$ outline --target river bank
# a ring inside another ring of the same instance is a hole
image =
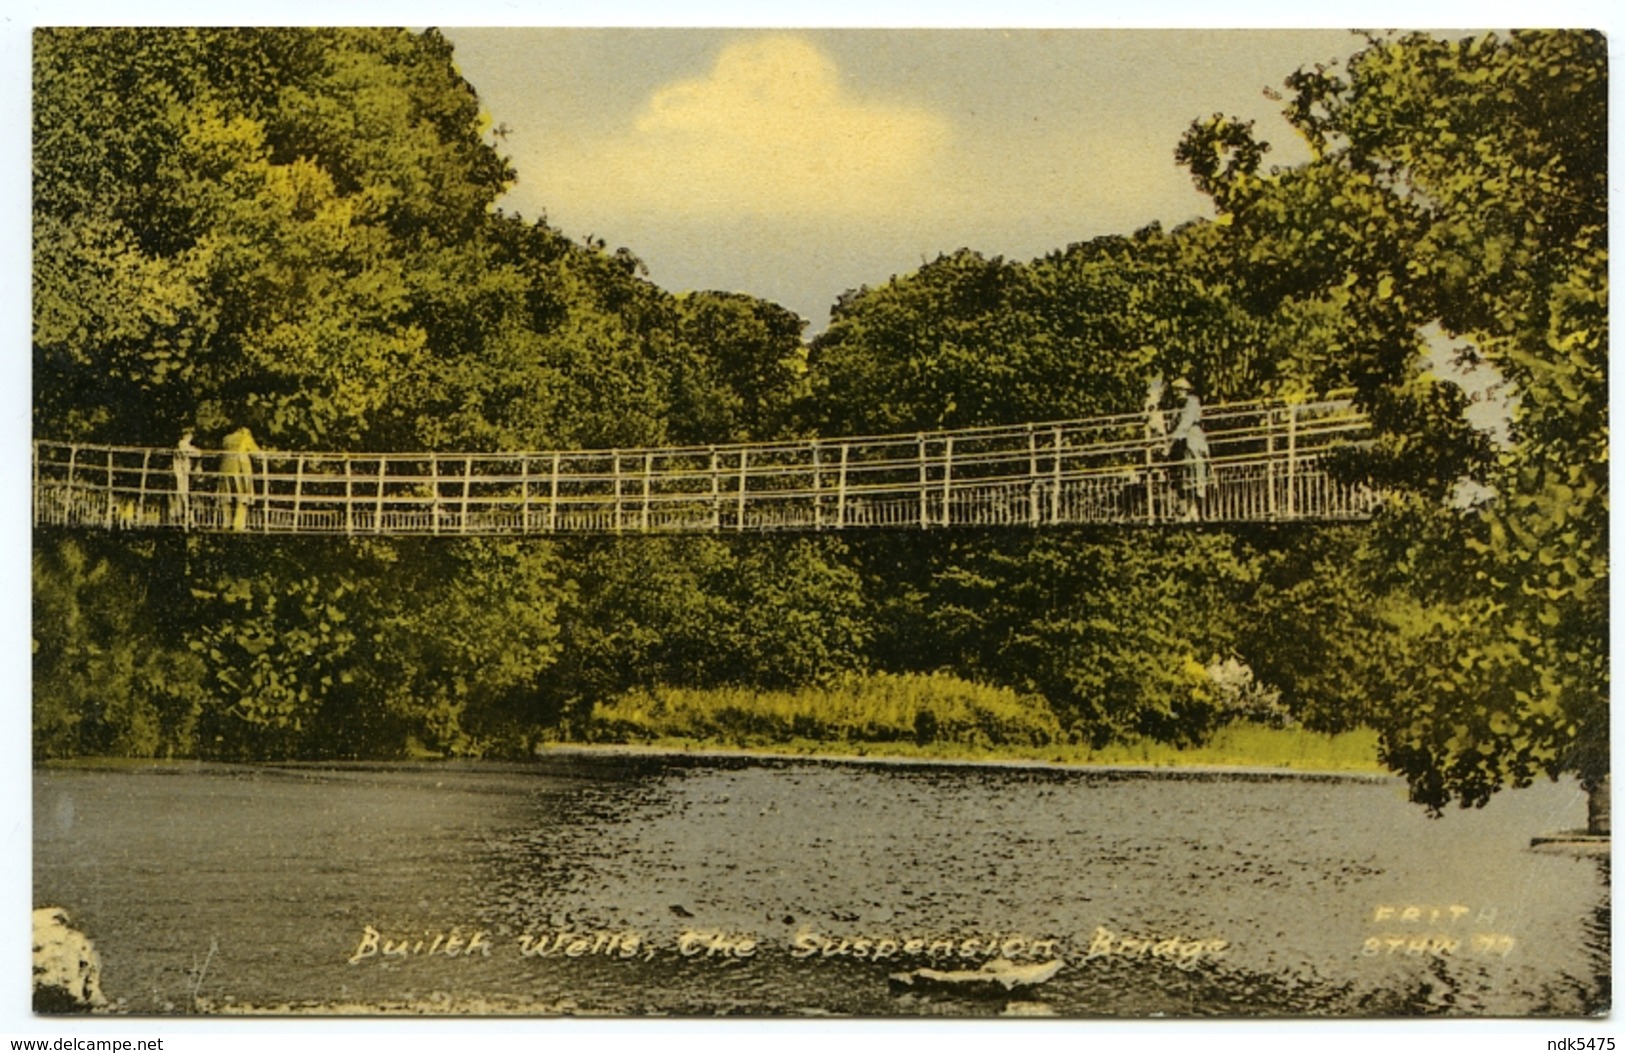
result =
[[[1220,730],[1205,746],[1184,748],[1151,741],[1098,748],[1064,743],[1036,746],[1009,744],[974,746],[941,742],[919,744],[909,741],[851,741],[805,738],[776,739],[770,738],[659,736],[631,741],[551,740],[537,745],[533,759],[572,756],[688,757],[717,759],[744,758],[878,764],[1093,770],[1102,771],[1248,775],[1334,775],[1376,778],[1391,777],[1376,759],[1377,733],[1364,729],[1333,735],[1297,729],[1277,729],[1238,725]],[[405,758],[226,762],[200,759],[93,756],[36,760],[36,769],[164,770],[194,771],[250,765],[276,767],[351,767],[379,764],[402,766],[471,763],[524,766],[525,760],[491,761],[424,754]]]
[[[1057,711],[1043,696],[939,674],[872,673],[827,684],[766,691],[724,686],[704,688],[661,686],[628,691],[597,702],[542,736],[546,745],[628,745],[695,753],[714,751],[781,754],[789,756],[911,758],[932,761],[1030,762],[1088,766],[1252,768],[1378,772],[1378,736],[1368,728],[1329,734],[1304,729],[1267,693],[1242,690],[1191,698],[1152,731],[1102,712],[1089,717]]]
[[[1368,728],[1337,734],[1234,724],[1217,732],[1206,745],[1181,747],[1148,741],[1095,748],[1084,744],[1056,743],[1034,747],[1011,743],[980,746],[940,742],[921,744],[910,741],[848,741],[804,738],[655,736],[640,740],[615,742],[562,740],[544,743],[537,752],[542,755],[592,754],[667,755],[722,758],[749,757],[846,762],[987,765],[1005,767],[1050,767],[1132,771],[1169,770],[1239,774],[1320,773],[1378,777],[1388,774],[1377,759],[1377,734]]]

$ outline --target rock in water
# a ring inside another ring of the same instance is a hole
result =
[[[99,955],[88,937],[71,926],[66,912],[60,908],[47,907],[34,910],[32,916],[33,970],[33,1010],[39,1013],[64,1013],[85,1012],[107,1005],[100,987],[101,965]]]
[[[925,968],[890,975],[889,980],[894,990],[922,990],[951,991],[966,995],[1003,996],[1017,989],[1047,982],[1057,974],[1063,965],[1062,960],[1025,964],[1020,964],[1001,958],[990,961],[978,970],[957,970],[947,971]]]

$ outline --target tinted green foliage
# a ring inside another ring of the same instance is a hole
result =
[[[36,759],[84,754],[111,754],[144,757],[191,753],[204,698],[202,663],[167,644],[162,626],[153,623],[153,614],[164,614],[164,597],[152,595],[143,584],[145,553],[131,553],[122,545],[91,539],[42,539],[33,553],[33,659],[34,691],[33,754]]]
[[[1194,126],[1183,152],[1205,158],[1229,148],[1239,163],[1195,168],[1225,210],[1232,253],[1248,261],[1248,281],[1271,293],[1262,303],[1319,322],[1328,356],[1366,400],[1387,440],[1368,469],[1375,478],[1437,504],[1466,475],[1488,484],[1494,497],[1477,507],[1408,515],[1400,522],[1421,527],[1405,547],[1403,565],[1423,568],[1424,586],[1389,591],[1380,605],[1389,632],[1387,704],[1377,713],[1388,763],[1409,776],[1417,799],[1435,808],[1452,799],[1477,805],[1500,787],[1570,770],[1592,784],[1607,773],[1606,163],[1606,47],[1600,33],[1522,32],[1447,42],[1419,35],[1373,41],[1344,71],[1304,71],[1289,80],[1289,113],[1319,153],[1313,164],[1269,179],[1256,175],[1249,150],[1222,119]],[[1496,451],[1462,421],[1463,398],[1426,370],[1419,336],[1430,324],[1468,340],[1475,356],[1511,383],[1517,394],[1510,444]]]
[[[810,353],[813,383],[807,417],[824,434],[871,434],[1035,419],[1030,393],[1016,387],[1037,334],[1022,267],[965,250],[941,258],[908,278],[895,278],[884,287],[847,294],[834,306],[830,328],[813,343]]]
[[[860,550],[867,576],[883,594],[877,660],[895,669],[946,669],[960,676],[1039,694],[1048,699],[1073,740],[1095,744],[1145,737],[1167,742],[1199,743],[1228,719],[1206,668],[1213,659],[1241,648],[1238,620],[1243,618],[1257,561],[1247,548],[1222,531],[1121,532],[1079,530],[1037,534],[967,534],[935,542],[910,539],[909,554],[899,559],[899,543],[880,542]]]
[[[192,619],[185,644],[205,662],[207,692],[198,751],[226,757],[373,756],[416,749],[439,753],[480,753],[509,746],[513,711],[557,656],[555,616],[558,590],[551,548],[492,542],[409,543],[301,541],[296,544],[246,537],[199,540],[190,546],[186,576],[192,583]]]
[[[563,663],[544,683],[544,690],[574,709],[630,689],[670,685],[776,688],[821,682],[863,667],[871,629],[857,572],[843,561],[844,547],[835,542],[750,538],[734,541],[699,537],[593,541],[571,546],[579,592],[562,619],[567,646]]]
[[[1050,420],[1126,412],[1141,407],[1150,378],[1187,375],[1210,401],[1252,399],[1282,391],[1326,390],[1289,360],[1271,355],[1271,321],[1254,313],[1213,228],[1197,225],[1169,234],[1154,225],[1127,237],[1101,237],[1023,265],[962,250],[880,287],[845,294],[835,308],[830,327],[810,346],[811,386],[803,416],[826,434],[871,433]]]
[[[64,437],[169,442],[186,422],[211,430],[247,423],[264,441],[299,446],[346,446],[364,441],[394,379],[418,369],[428,347],[425,323],[437,308],[422,275],[442,272],[510,177],[506,164],[479,140],[476,99],[449,63],[450,48],[438,35],[388,30],[42,30],[35,35],[35,316],[36,424]]]
[[[583,734],[592,741],[638,742],[666,738],[696,738],[749,747],[782,745],[799,740],[845,744],[909,742],[917,746],[949,744],[973,749],[999,745],[1044,746],[1055,742],[1061,733],[1055,717],[1043,699],[940,675],[874,675],[845,678],[825,686],[803,686],[800,690],[720,689],[640,689],[593,707]]]
[[[670,349],[672,440],[684,444],[768,440],[785,436],[791,430],[793,405],[804,389],[807,353],[801,339],[805,321],[779,306],[739,294],[700,292],[678,297]]]
[[[1398,584],[1382,585],[1384,569],[1367,536],[1371,527],[1308,530],[1299,535],[1295,544],[1273,547],[1261,559],[1258,586],[1252,597],[1253,616],[1246,630],[1246,651],[1257,678],[1281,691],[1285,705],[1305,727],[1336,733],[1371,723],[1392,673],[1393,631],[1383,618],[1380,596]]]

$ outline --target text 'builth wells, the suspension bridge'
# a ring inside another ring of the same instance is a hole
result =
[[[1311,402],[1266,401],[1217,405],[1202,413],[1206,455],[1170,450],[1165,422],[1141,413],[1044,423],[874,436],[708,446],[513,453],[333,453],[87,445],[38,440],[33,443],[33,520],[36,526],[336,535],[507,535],[693,533],[1202,522],[1228,523],[1346,520],[1368,518],[1380,498],[1370,487],[1340,479],[1333,462],[1369,439],[1370,421],[1346,399]]]

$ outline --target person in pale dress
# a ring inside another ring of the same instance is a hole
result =
[[[246,425],[227,435],[223,441],[223,454],[221,460],[221,472],[225,476],[230,499],[232,530],[246,530],[250,505],[254,500],[256,470],[253,456],[260,450]]]
[[[1184,505],[1183,516],[1186,520],[1202,519],[1202,503],[1212,482],[1212,472],[1210,448],[1202,424],[1202,409],[1200,400],[1189,380],[1181,376],[1173,384],[1176,397],[1183,399],[1177,422],[1168,437],[1168,455],[1180,465],[1180,489]]]

